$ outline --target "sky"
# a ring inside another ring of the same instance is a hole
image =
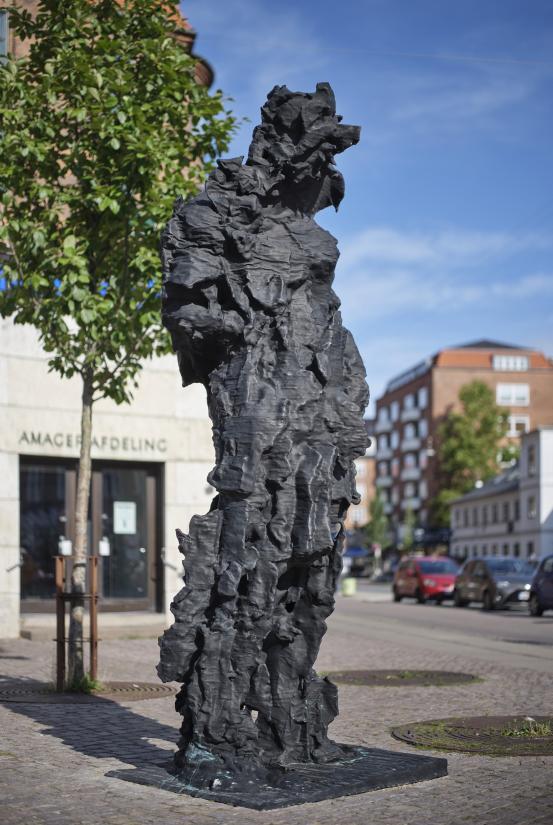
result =
[[[196,49],[215,69],[215,85],[231,100],[228,105],[243,122],[226,156],[245,155],[262,103],[273,86],[284,84],[296,91],[311,91],[319,81],[330,81],[344,122],[361,126],[361,143],[336,158],[346,181],[346,194],[337,214],[331,208],[317,214],[317,221],[338,238],[340,253],[334,287],[341,299],[344,323],[353,332],[366,366],[373,404],[390,378],[444,347],[487,338],[539,349],[553,357],[553,6],[550,0],[353,0],[186,0],[180,7],[197,33]]]

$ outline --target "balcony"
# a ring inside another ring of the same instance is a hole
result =
[[[401,421],[406,422],[419,420],[421,416],[421,411],[418,407],[414,407],[409,409],[405,410],[401,413]]]
[[[375,426],[375,430],[376,434],[387,433],[391,431],[393,426],[391,420],[377,420]]]
[[[410,467],[402,470],[400,477],[401,481],[416,481],[420,479],[421,475],[421,469],[418,467]]]
[[[391,448],[385,447],[381,448],[377,447],[377,451],[376,455],[378,460],[383,460],[392,458],[393,452]]]
[[[408,510],[406,509],[416,510],[420,508],[421,502],[420,498],[416,497],[407,498],[402,500],[401,505],[401,510]]]
[[[401,445],[401,450],[405,452],[408,451],[412,451],[420,449],[421,445],[421,439],[417,437],[402,440]]]
[[[377,477],[376,482],[375,482],[377,487],[391,487],[392,483],[392,477],[390,476],[381,476]]]

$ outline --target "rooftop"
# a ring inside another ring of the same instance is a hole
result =
[[[453,501],[454,504],[460,503],[513,491],[518,488],[520,479],[520,474],[518,465],[516,465],[483,483],[480,487],[476,487],[469,492]]]

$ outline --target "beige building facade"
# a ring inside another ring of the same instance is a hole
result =
[[[168,356],[145,363],[132,404],[119,406],[106,399],[95,404],[93,423],[93,472],[89,518],[89,552],[101,555],[100,585],[103,610],[147,610],[165,613],[172,597],[182,585],[182,562],[175,539],[176,527],[186,532],[191,515],[207,511],[215,491],[206,480],[215,460],[204,389],[200,384],[182,389],[175,356]],[[18,637],[22,612],[53,610],[53,557],[59,552],[70,554],[74,535],[74,506],[80,419],[80,379],[65,380],[48,371],[47,355],[42,351],[34,329],[0,319],[0,637]]]

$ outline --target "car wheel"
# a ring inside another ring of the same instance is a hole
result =
[[[426,597],[425,597],[423,592],[418,588],[415,594],[416,599],[419,604],[425,604],[426,600]]]
[[[393,596],[394,602],[400,602],[402,598],[401,594],[399,593],[395,587],[393,589]]]
[[[494,602],[490,591],[486,590],[483,595],[483,604],[482,606],[484,611],[490,611],[494,609]]]
[[[469,602],[461,597],[459,592],[458,590],[454,590],[453,600],[456,607],[465,607],[467,606]]]
[[[541,606],[537,594],[533,593],[530,597],[528,605],[530,615],[536,617],[542,616],[543,612],[543,608]]]
[[[436,604],[436,605],[440,606],[442,605],[444,600],[442,596],[437,596],[435,600]]]

